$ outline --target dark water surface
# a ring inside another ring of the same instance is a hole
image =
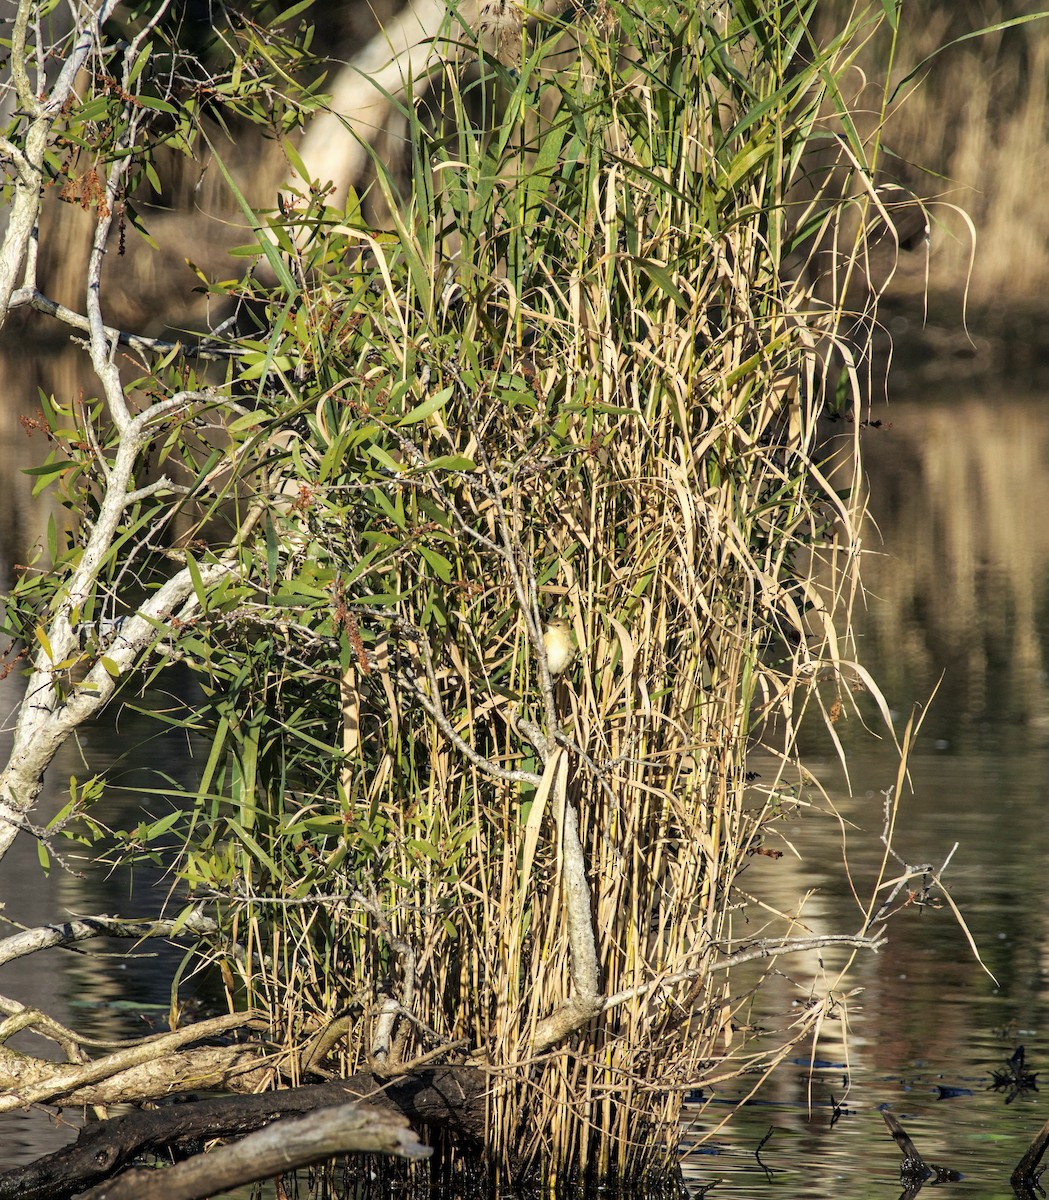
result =
[[[716,1195],[897,1196],[900,1156],[878,1109],[885,1105],[902,1123],[927,1161],[962,1172],[964,1179],[937,1188],[957,1197],[1010,1196],[1009,1175],[1049,1114],[1049,796],[1049,403],[1040,395],[966,395],[952,392],[893,404],[879,414],[885,426],[864,433],[874,525],[866,537],[867,612],[861,616],[861,653],[902,725],[912,704],[927,699],[943,674],[909,767],[913,791],[902,798],[894,846],[907,864],[951,862],[944,878],[994,979],[979,964],[950,906],[904,908],[888,923],[888,943],[879,954],[859,956],[848,980],[840,1021],[790,1062],[710,1142],[685,1158],[686,1177],[696,1190],[719,1180]],[[788,828],[801,859],[755,859],[748,886],[768,901],[790,907],[807,887],[812,893],[801,913],[815,932],[857,930],[861,914],[844,881],[839,823],[816,817]],[[862,898],[880,859],[886,792],[896,779],[896,756],[861,730],[856,719],[841,734],[849,752],[851,793],[833,756],[807,761],[846,823],[852,877]],[[831,980],[842,956],[781,961],[782,976],[761,997],[759,1018],[780,1029],[805,1002],[813,982]],[[1044,1092],[995,1090],[995,1080],[1020,1045]],[[697,1134],[713,1127],[722,1103],[747,1095],[738,1086],[695,1113]]]
[[[850,991],[839,1020],[785,1063],[759,1093],[712,1141],[685,1159],[686,1177],[699,1186],[719,1180],[718,1194],[749,1195],[775,1185],[796,1196],[898,1195],[900,1155],[878,1110],[885,1105],[902,1122],[926,1160],[964,1173],[948,1190],[957,1196],[1010,1196],[1009,1175],[1049,1113],[1049,1092],[994,1090],[995,1073],[1005,1074],[1016,1047],[1025,1046],[1025,1067],[1049,1081],[1049,1027],[1046,1020],[1046,875],[1049,823],[1044,816],[1045,747],[1037,747],[1021,772],[1012,753],[921,753],[911,762],[915,794],[903,807],[896,840],[909,862],[942,861],[958,844],[946,880],[995,979],[983,972],[949,908],[904,909],[889,924],[889,941],[879,954],[860,957],[849,977]],[[821,840],[811,830],[798,833],[812,898],[813,928],[860,925],[855,903],[840,884],[840,846],[833,836]],[[854,797],[840,805],[852,823],[850,859],[859,876],[872,876],[875,862],[861,831],[881,832],[882,789],[892,778],[891,764],[874,755],[855,761]],[[770,1026],[785,1026],[822,973],[812,954],[808,963],[781,962],[784,975],[758,1002]],[[699,1133],[718,1119],[718,1102],[703,1109],[692,1105]],[[745,1088],[738,1085],[716,1097],[719,1104],[746,1096]],[[760,1158],[774,1175],[766,1178],[753,1153],[770,1130]],[[760,895],[776,893],[753,882]]]
[[[866,542],[868,602],[861,620],[863,661],[882,685],[901,727],[913,703],[926,701],[944,671],[910,766],[913,794],[904,796],[896,826],[895,849],[908,864],[951,862],[945,880],[992,975],[980,967],[950,905],[904,907],[889,924],[885,948],[859,957],[844,986],[840,1011],[729,1121],[729,1104],[748,1093],[745,1081],[689,1105],[683,1140],[686,1179],[694,1193],[716,1182],[718,1196],[893,1197],[900,1193],[899,1153],[878,1109],[888,1105],[928,1160],[964,1173],[963,1180],[940,1187],[954,1197],[1011,1195],[1008,1176],[1049,1113],[1049,928],[1049,676],[1049,403],[1040,397],[999,392],[969,397],[953,393],[895,402],[881,413],[883,428],[864,432],[874,517]],[[854,884],[865,900],[881,858],[885,793],[896,777],[896,755],[851,717],[839,729],[849,752],[850,788],[840,766],[815,736],[808,764],[843,820],[820,815],[784,826],[781,859],[755,857],[744,881],[754,895],[795,912],[813,932],[854,932],[862,920],[842,869],[842,825]],[[124,964],[112,959],[52,952],[0,968],[0,992],[43,1007],[61,1020],[97,1036],[129,1036],[165,1019],[173,958]],[[130,903],[127,877],[78,881],[58,871],[42,880],[32,844],[23,841],[4,861],[0,884],[6,918],[33,925],[71,913],[155,911],[163,898],[163,879],[139,877]],[[779,962],[750,1019],[773,1037],[800,1014],[812,990],[834,979],[843,957],[812,952]],[[35,1114],[0,1116],[0,1164],[14,1166],[70,1140],[73,1132]],[[90,732],[86,752],[165,768],[175,778],[190,749],[173,738],[140,746],[126,730],[103,744]],[[1014,1096],[990,1086],[1020,1044],[1047,1089]],[[12,480],[26,457],[19,428],[0,430],[0,477]],[[20,499],[7,521],[6,552],[17,543],[13,522],[31,539],[42,524],[40,509]],[[52,772],[56,808],[70,774],[88,775],[76,747],[69,746]],[[17,697],[17,683],[0,681],[0,706],[10,715]],[[113,823],[131,822],[141,797],[131,791]]]

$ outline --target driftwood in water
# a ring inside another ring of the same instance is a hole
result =
[[[1039,1188],[1039,1164],[1049,1144],[1049,1121],[1045,1122],[1010,1177],[1011,1186],[1018,1196],[1025,1197],[1045,1194]]]
[[[203,1200],[241,1185],[267,1179],[350,1151],[421,1158],[432,1152],[418,1141],[402,1116],[351,1102],[292,1119],[281,1120],[234,1143],[202,1154],[162,1170],[134,1169],[115,1181],[91,1190],[83,1200]]]
[[[221,1097],[133,1113],[85,1127],[74,1144],[22,1168],[0,1173],[0,1200],[62,1200],[109,1180],[143,1154],[172,1153],[181,1159],[196,1153],[204,1139],[233,1137],[249,1133],[282,1119],[357,1101],[387,1113],[397,1113],[418,1128],[423,1125],[452,1131],[461,1139],[479,1139],[484,1130],[486,1074],[471,1068],[437,1067],[385,1083],[370,1073],[362,1073],[345,1080],[272,1092],[259,1095]]]
[[[901,1169],[901,1176],[921,1176],[923,1180],[929,1177],[932,1173],[929,1167],[900,1122],[889,1112],[882,1110],[882,1116],[894,1140],[900,1149],[902,1154]]]
[[[913,1200],[925,1183],[931,1180],[937,1184],[954,1181],[961,1178],[958,1172],[927,1163],[899,1121],[889,1112],[882,1110],[883,1119],[902,1153],[900,1173],[904,1189],[901,1200]]]

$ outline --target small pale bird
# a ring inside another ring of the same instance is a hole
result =
[[[556,676],[563,672],[571,663],[576,653],[576,642],[569,621],[563,618],[553,618],[546,624],[543,637],[544,648],[546,652],[548,668],[552,676]]]

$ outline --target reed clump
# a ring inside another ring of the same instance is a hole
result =
[[[859,397],[873,292],[858,323],[844,308],[862,274],[867,234],[887,217],[876,174],[879,143],[859,137],[838,81],[884,14],[880,5],[817,45],[802,6],[600,2],[593,10],[533,15],[515,53],[487,57],[463,30],[435,45],[428,91],[401,104],[406,163],[374,166],[388,225],[370,225],[355,194],[338,207],[301,164],[297,190],[263,219],[254,253],[269,271],[228,286],[263,314],[232,375],[242,405],[225,429],[231,470],[223,494],[267,509],[236,544],[243,583],[212,599],[193,633],[209,702],[193,720],[212,740],[180,875],[203,898],[220,896],[233,950],[218,951],[232,1001],[264,1007],[282,1044],[340,1072],[366,1066],[392,1075],[434,1058],[489,1072],[489,1160],[522,1176],[634,1179],[674,1160],[682,1092],[741,1071],[730,961],[735,951],[792,952],[785,924],[737,890],[739,874],[777,820],[803,802],[796,739],[806,710],[822,710],[832,731],[858,677],[848,664],[858,502],[830,486],[819,418]],[[578,650],[561,674],[550,673],[542,632],[550,616],[567,620]],[[759,728],[779,767],[756,785],[747,768]],[[816,996],[793,1036],[809,1035],[835,999]],[[842,283],[814,299],[816,259]],[[831,151],[836,170],[809,174],[810,155]],[[834,586],[817,584],[835,554]]]

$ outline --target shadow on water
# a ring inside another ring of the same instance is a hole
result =
[[[814,1197],[900,1195],[900,1156],[879,1110],[887,1106],[928,1159],[963,1176],[944,1185],[952,1196],[1010,1195],[1009,1175],[1049,1112],[1036,1083],[1049,1069],[1048,1013],[1049,825],[1044,810],[1049,761],[1049,405],[1041,395],[1008,394],[1001,385],[980,384],[980,393],[959,391],[896,402],[880,413],[881,428],[864,430],[873,519],[866,539],[868,600],[861,622],[861,657],[902,717],[943,679],[911,764],[912,793],[902,805],[894,842],[906,862],[940,865],[953,853],[946,878],[991,974],[982,969],[949,907],[903,902],[882,952],[856,959],[836,1021],[825,1024],[818,1042],[784,1064],[730,1122],[730,1104],[747,1096],[746,1080],[719,1094],[691,1096],[682,1137],[686,1183],[692,1193],[751,1196],[776,1186],[781,1194]],[[773,906],[799,909],[799,927],[825,933],[860,926],[860,908],[840,869],[845,838],[856,895],[865,899],[881,858],[885,795],[897,776],[894,753],[852,718],[840,730],[850,755],[851,791],[832,752],[807,760],[841,816],[784,824],[781,859],[755,856],[743,883]],[[0,992],[46,1008],[60,1020],[93,1036],[127,1037],[166,1017],[176,952],[128,963],[102,954],[49,951],[0,969]],[[165,801],[141,791],[157,785],[156,771],[184,780],[189,746],[125,715],[67,748],[53,771],[48,803],[57,811],[69,778],[107,767],[120,784],[103,819],[114,825],[137,823],[142,803],[158,816]],[[75,913],[157,913],[167,891],[161,874],[92,874],[82,880],[57,869],[42,877],[33,844],[23,838],[4,862],[0,890],[7,920],[34,925]],[[4,479],[0,579],[6,584],[19,548],[43,537],[49,513],[19,471],[48,450],[9,414],[0,418],[0,478]],[[748,1020],[772,1045],[806,1005],[814,980],[836,974],[845,960],[826,951],[775,962]],[[0,1117],[0,1165],[23,1163],[72,1139],[75,1129],[32,1112]],[[1032,1087],[994,1087],[1022,1044]],[[0,680],[0,706],[13,713],[18,682]]]

